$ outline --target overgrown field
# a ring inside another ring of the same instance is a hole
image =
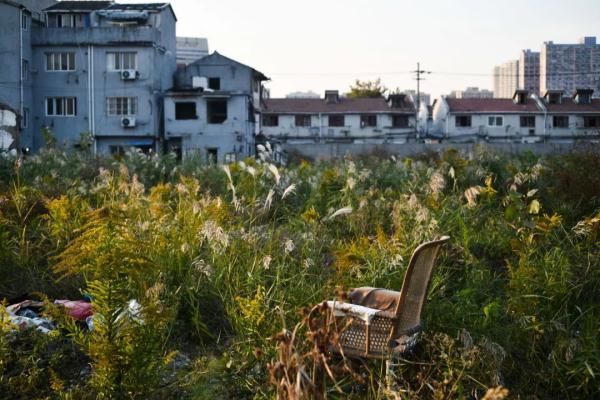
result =
[[[248,160],[223,167],[204,165],[193,158],[179,165],[172,157],[153,158],[131,153],[118,160],[50,149],[20,161],[0,156],[0,297],[6,305],[25,298],[47,301],[46,312],[59,326],[47,335],[32,329],[16,331],[0,306],[0,397],[4,399],[180,398],[201,399],[232,399],[306,396],[334,398],[481,399],[491,387],[501,399],[509,389],[509,399],[590,399],[598,396],[600,365],[600,155],[597,149],[553,157],[495,155],[482,150],[470,158],[453,151],[410,159],[367,159],[276,167],[268,161]],[[425,310],[425,331],[415,351],[401,362],[393,392],[384,383],[384,363],[346,364],[314,349],[302,321],[308,308],[355,286],[375,286],[399,290],[409,258],[417,244],[444,234],[453,238],[440,257]],[[84,295],[93,300],[94,330],[75,322],[50,303],[55,299],[82,299]],[[141,304],[141,312],[127,312],[127,303],[134,298]],[[300,379],[306,381],[297,387],[285,387]]]

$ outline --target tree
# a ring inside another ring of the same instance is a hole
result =
[[[388,90],[388,89],[381,84],[381,79],[379,78],[373,81],[361,81],[357,78],[354,84],[350,86],[350,92],[346,94],[348,98],[374,98],[383,97]]]

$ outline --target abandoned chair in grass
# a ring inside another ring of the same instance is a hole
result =
[[[335,316],[331,320],[338,332],[337,345],[330,345],[329,350],[349,358],[364,358],[388,360],[386,371],[389,375],[390,366],[389,361],[397,358],[411,349],[415,345],[418,334],[422,331],[421,315],[435,263],[441,246],[450,240],[449,236],[444,236],[439,239],[422,244],[415,249],[406,272],[400,292],[369,287],[360,287],[350,292],[349,299],[350,303],[335,301],[327,301],[314,307],[310,312],[309,321],[314,321],[319,312]],[[319,327],[311,324],[309,328],[313,331]]]

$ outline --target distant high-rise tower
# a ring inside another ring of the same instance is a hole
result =
[[[600,94],[600,44],[596,44],[596,37],[583,37],[578,44],[556,44],[550,41],[543,44],[540,56],[540,89],[542,94],[549,90],[563,90],[565,94],[570,95],[574,94],[575,90],[579,88],[585,88],[594,89],[596,95]]]
[[[177,64],[187,65],[204,57],[209,54],[208,40],[205,38],[183,37],[176,37]]]
[[[540,52],[535,52],[528,49],[521,51],[519,62],[519,68],[518,85],[519,89],[527,90],[531,93],[540,94]]]
[[[518,87],[519,65],[519,60],[512,60],[495,67],[494,66],[493,75],[494,98],[511,98]]]

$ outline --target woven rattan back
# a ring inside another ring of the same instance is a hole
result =
[[[440,237],[440,239],[425,243],[416,248],[411,259],[404,279],[399,302],[396,311],[398,318],[398,322],[393,336],[412,331],[419,328],[421,323],[421,312],[426,299],[429,284],[435,264],[438,253],[442,245],[451,239],[447,236]]]

